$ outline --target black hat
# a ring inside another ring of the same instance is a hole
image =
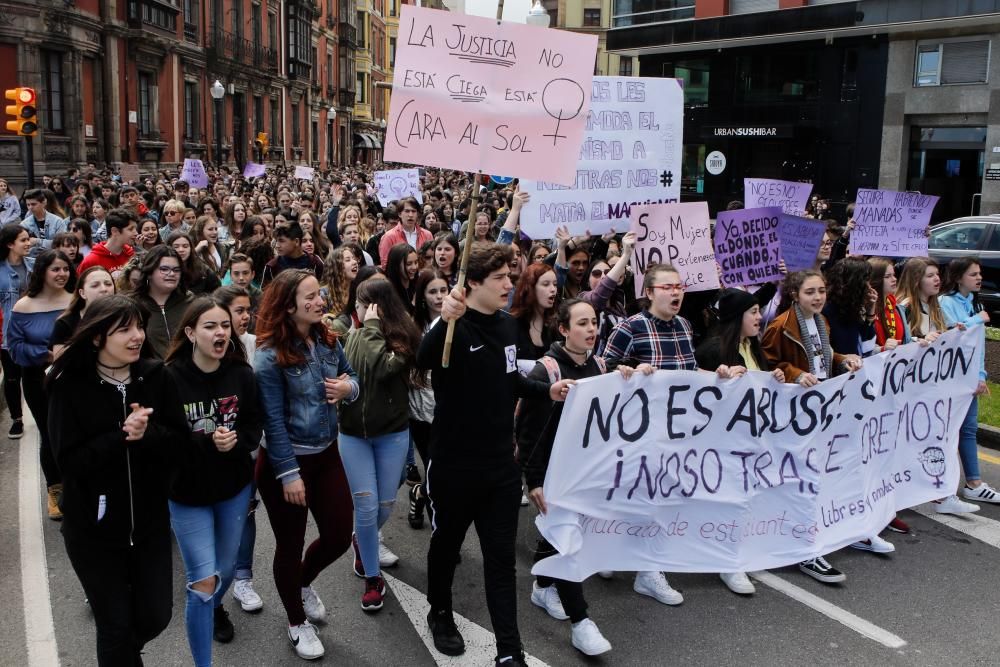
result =
[[[732,288],[726,288],[720,292],[718,303],[719,320],[723,322],[739,318],[748,310],[758,303],[755,296],[743,290]]]

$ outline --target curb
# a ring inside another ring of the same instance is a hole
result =
[[[977,438],[980,445],[991,449],[1000,450],[1000,428],[981,423],[978,426]]]

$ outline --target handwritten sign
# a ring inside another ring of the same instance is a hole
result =
[[[382,206],[387,206],[391,201],[398,200],[411,196],[415,197],[419,203],[423,203],[420,185],[420,178],[418,168],[383,171],[376,171],[374,175],[375,189],[378,199]]]
[[[810,269],[814,267],[819,249],[826,229],[826,224],[818,220],[786,214],[782,214],[779,220],[778,231],[782,257],[789,272]]]
[[[794,182],[770,179],[752,178],[744,178],[744,203],[747,208],[753,208],[777,206],[782,208],[783,212],[793,215],[803,215],[813,186],[809,183]]]
[[[575,179],[575,166],[584,131],[590,99],[586,93],[591,85],[598,37],[498,21],[403,4],[400,21],[399,40],[384,153],[385,161],[548,179],[569,186]]]
[[[778,231],[781,209],[777,207],[761,208],[719,212],[715,226],[714,245],[716,258],[722,269],[724,283],[731,286],[752,285],[781,280],[780,263],[780,243]]]
[[[548,510],[535,520],[541,533],[560,553],[535,564],[532,573],[579,582],[596,571],[742,572],[777,568],[835,551],[853,542],[879,533],[897,511],[942,497],[959,484],[958,426],[974,397],[982,343],[976,331],[949,331],[932,347],[909,344],[867,359],[859,372],[841,375],[808,389],[778,382],[766,372],[751,372],[737,380],[720,380],[714,375],[688,371],[662,371],[624,381],[617,372],[578,382],[569,394],[559,425],[543,488]],[[889,373],[888,367],[908,370]]]
[[[140,177],[140,170],[138,165],[130,163],[121,163],[119,170],[120,175],[123,183],[135,183],[139,181]]]
[[[854,214],[855,228],[851,234],[849,247],[852,254],[898,257],[928,257],[928,242],[926,234],[931,215],[939,197],[917,193],[864,189],[858,189]]]
[[[208,178],[201,160],[188,158],[184,160],[183,168],[180,175],[180,179],[186,181],[191,187],[204,188],[208,187]]]
[[[244,178],[262,177],[266,175],[266,165],[251,162],[247,162],[243,171]]]
[[[711,239],[708,206],[704,201],[691,203],[655,204],[631,207],[630,230],[637,234],[637,242],[634,250],[633,265],[636,271],[635,287],[637,297],[643,297],[642,276],[647,266],[654,264],[669,264],[678,270],[686,291],[701,291],[718,288],[719,285]]]
[[[308,180],[312,180],[314,175],[314,170],[312,167],[301,165],[295,165],[294,177],[295,179]]]
[[[677,79],[626,77],[594,77],[584,138],[576,165],[576,179],[571,187],[540,181],[522,180],[521,188],[531,194],[531,200],[521,210],[520,224],[525,233],[532,238],[552,238],[557,227],[566,225],[572,234],[582,234],[587,230],[600,234],[612,230],[623,231],[632,206],[678,202],[680,195],[681,156],[683,131],[683,90]]]

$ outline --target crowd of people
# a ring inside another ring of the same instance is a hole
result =
[[[420,202],[412,196],[380,206],[369,170],[358,165],[300,181],[278,168],[252,180],[225,169],[209,170],[210,187],[196,188],[165,171],[132,184],[96,168],[43,178],[43,186],[18,193],[0,178],[0,352],[12,439],[23,437],[22,395],[37,424],[49,519],[60,520],[67,552],[94,614],[99,665],[142,665],[142,648],[171,621],[171,531],[185,564],[185,625],[194,664],[211,665],[213,641],[232,642],[236,631],[224,603],[230,594],[245,613],[265,605],[254,586],[256,507],[262,499],[274,537],[273,574],[294,652],[306,660],[325,654],[317,626],[328,614],[313,584],[328,566],[350,550],[365,612],[378,612],[389,592],[380,571],[399,562],[381,534],[404,487],[410,528],[432,527],[427,556],[428,625],[437,651],[455,657],[466,649],[453,617],[452,583],[466,532],[474,524],[482,548],[486,599],[497,644],[497,665],[525,664],[518,626],[515,545],[521,506],[547,511],[543,485],[564,401],[576,380],[611,372],[651,374],[659,370],[700,370],[731,379],[749,371],[768,371],[775,382],[810,386],[862,366],[865,357],[912,343],[927,345],[950,327],[981,328],[990,320],[976,297],[983,279],[976,259],[953,260],[944,271],[928,260],[849,256],[850,206],[844,220],[830,219],[822,197],[810,206],[828,227],[811,270],[785,273],[779,282],[686,294],[678,269],[664,263],[633,273],[634,233],[574,236],[561,227],[551,239],[527,239],[518,223],[530,195],[516,185],[482,188],[472,216],[474,179],[466,173],[425,169]],[[581,583],[536,577],[528,599],[555,619],[571,621],[570,641],[583,655],[598,655],[612,648],[589,615]],[[965,484],[935,504],[941,513],[975,512],[975,502],[1000,503],[1000,495],[980,477],[976,449],[977,402],[973,400],[958,437]],[[670,606],[684,602],[662,572],[638,572],[633,590]],[[801,572],[829,585],[847,578],[822,555],[799,564]],[[745,573],[723,573],[721,581],[737,595],[755,593]],[[874,534],[850,546],[881,554],[895,550],[890,541]],[[465,289],[457,288],[467,225],[473,225]],[[442,363],[449,323],[455,323],[449,363]],[[312,514],[319,536],[306,545],[308,515]],[[539,537],[535,562],[555,552]],[[910,528],[897,516],[885,529],[906,534]],[[983,360],[977,394],[987,391]]]

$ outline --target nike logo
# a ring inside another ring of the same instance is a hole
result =
[[[485,345],[481,345],[477,346],[470,346],[470,352],[474,352],[479,350],[483,348],[484,346]]]

